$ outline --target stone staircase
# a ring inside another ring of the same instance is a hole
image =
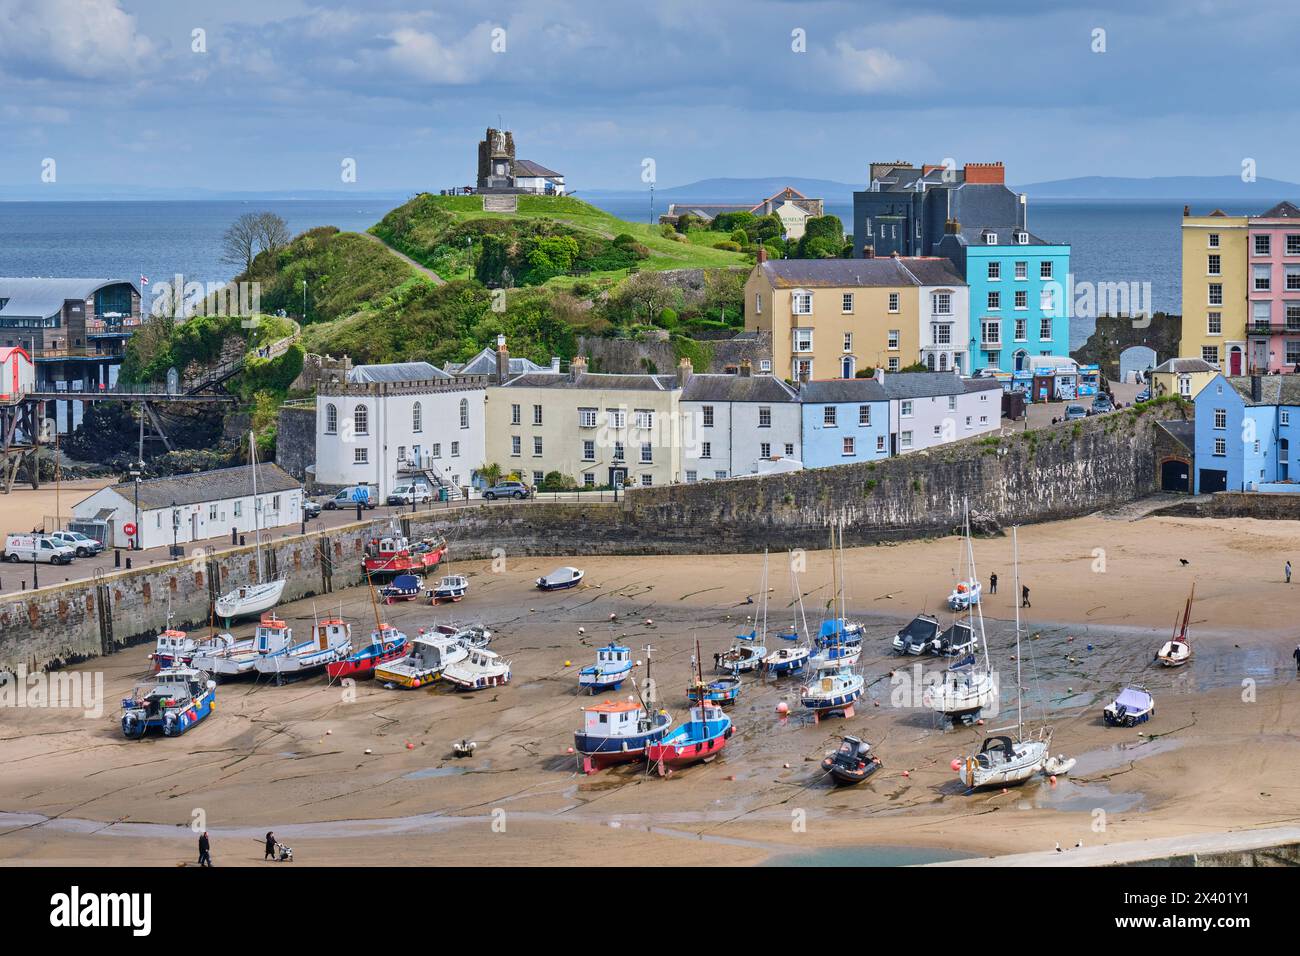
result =
[[[516,213],[518,209],[518,196],[514,194],[498,195],[484,194],[482,206],[484,212]]]

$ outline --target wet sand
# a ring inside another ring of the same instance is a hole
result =
[[[104,672],[109,703],[98,720],[68,710],[0,709],[0,864],[193,864],[196,816],[210,832],[217,865],[257,865],[268,828],[311,864],[751,864],[825,848],[873,846],[990,855],[1271,826],[1300,818],[1300,691],[1292,658],[1300,590],[1281,583],[1282,562],[1300,562],[1300,523],[1158,518],[1131,521],[1094,517],[1021,529],[1021,576],[1031,589],[1021,660],[1027,719],[1053,727],[1053,749],[1079,758],[1074,775],[1002,792],[966,794],[948,764],[978,747],[981,735],[1015,723],[1011,539],[975,542],[981,578],[996,570],[1002,593],[985,597],[989,647],[1003,685],[1002,712],[979,727],[944,729],[890,680],[891,669],[942,666],[930,659],[897,659],[888,640],[917,611],[940,613],[962,548],[955,537],[848,551],[847,605],[868,629],[862,665],[870,690],[853,719],[814,722],[798,713],[798,678],[762,681],[750,676],[732,713],[737,732],[722,757],[661,779],[634,765],[584,777],[568,751],[587,697],[576,694],[577,672],[609,638],[631,645],[641,661],[651,643],[660,700],[680,718],[696,637],[708,663],[761,606],[762,555],[520,559],[495,573],[487,563],[459,563],[452,569],[471,576],[471,596],[450,608],[400,603],[382,612],[407,633],[445,621],[485,622],[495,631],[492,647],[514,662],[509,687],[465,696],[444,687],[402,692],[359,681],[354,696],[318,677],[279,688],[249,679],[220,685],[216,714],[181,738],[125,741],[118,728],[116,704],[147,666],[143,645],[76,669]],[[866,737],[885,767],[857,788],[832,790],[817,765],[843,732]],[[1099,708],[1125,683],[1144,682],[1157,699],[1156,717],[1135,730],[1102,727]],[[1177,671],[1150,665],[1195,581],[1194,662]],[[811,552],[800,580],[807,617],[815,629],[832,591],[829,554]],[[770,558],[769,626],[786,625],[794,615],[787,556]],[[361,639],[375,623],[365,590],[355,589],[316,603],[321,614],[342,609]],[[530,588],[533,578],[567,562],[587,569],[583,588],[545,595]],[[304,600],[282,610],[293,625],[308,626],[314,604]],[[464,736],[479,743],[473,759],[455,760],[449,745]],[[788,720],[775,714],[781,699],[792,705]]]

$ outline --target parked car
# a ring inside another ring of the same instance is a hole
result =
[[[532,497],[532,490],[521,481],[500,481],[483,492],[483,498],[490,500],[503,497],[522,499]]]
[[[48,535],[30,534],[10,534],[6,535],[3,557],[8,562],[39,562],[66,565],[72,562],[76,554],[73,548],[53,541]]]
[[[1086,418],[1088,413],[1082,404],[1071,404],[1066,406],[1064,414],[1064,420],[1068,421],[1082,419]]]
[[[1102,414],[1114,411],[1115,407],[1113,402],[1108,394],[1104,393],[1099,393],[1094,399],[1089,410],[1090,415]]]
[[[304,500],[303,510],[304,518],[309,519],[316,518],[321,514],[323,505],[319,502],[311,499]]]
[[[89,557],[100,553],[104,548],[104,544],[79,532],[71,531],[57,531],[48,536],[57,543],[73,548],[76,557]]]
[[[333,496],[325,501],[324,506],[326,510],[346,509],[355,507],[359,496],[364,507],[368,509],[376,508],[377,494],[365,484],[342,489]]]
[[[1135,402],[1145,402],[1151,399],[1150,387],[1146,387],[1139,392],[1135,398]]]
[[[386,499],[387,505],[407,505],[427,502],[432,499],[432,492],[428,485],[423,483],[408,483],[396,486]]]

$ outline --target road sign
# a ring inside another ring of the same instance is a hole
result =
[[[135,523],[128,522],[123,527],[124,533],[129,537],[133,537],[135,534],[137,529]]]

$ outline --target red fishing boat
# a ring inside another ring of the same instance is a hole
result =
[[[348,677],[371,677],[378,666],[397,659],[406,653],[408,644],[407,636],[392,625],[384,622],[372,633],[370,642],[342,660],[331,663],[326,666],[327,675],[332,680]]]
[[[371,539],[364,549],[364,568],[368,575],[388,575],[420,573],[437,566],[446,556],[447,546],[445,539],[425,539],[413,543],[400,534],[390,534]]]

